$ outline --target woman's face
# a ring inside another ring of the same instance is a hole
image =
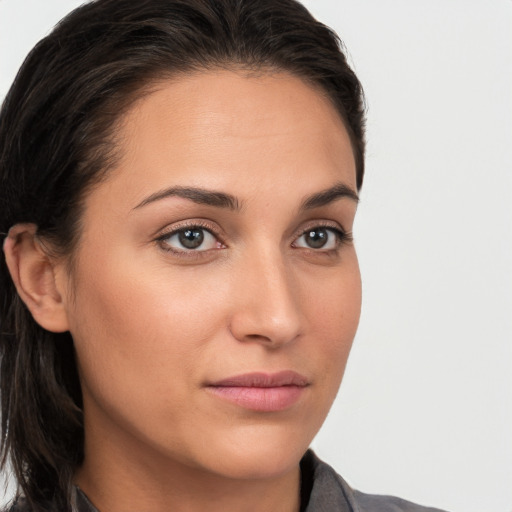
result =
[[[287,73],[252,76],[228,71],[211,71],[157,84],[156,90],[138,101],[122,122],[119,133],[121,160],[107,179],[86,197],[82,235],[72,276],[65,277],[70,294],[65,299],[70,330],[75,342],[84,400],[86,439],[86,465],[90,455],[129,464],[171,463],[238,479],[279,475],[295,467],[324,420],[338,390],[359,318],[361,290],[357,258],[350,236],[356,210],[355,166],[349,138],[341,119],[324,94]]]

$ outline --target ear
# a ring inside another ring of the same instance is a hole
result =
[[[66,311],[62,296],[58,289],[55,274],[55,263],[46,252],[36,237],[37,227],[33,224],[17,224],[10,229],[3,247],[6,259],[6,263],[19,295],[30,311],[36,322],[46,330],[54,332],[64,332],[69,329]]]

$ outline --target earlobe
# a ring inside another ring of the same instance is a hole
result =
[[[33,224],[17,224],[10,229],[3,248],[8,268],[19,295],[30,311],[36,322],[46,330],[54,332],[66,332],[69,328],[65,306],[62,295],[58,289],[55,277],[54,263],[37,239],[36,234],[37,227]]]

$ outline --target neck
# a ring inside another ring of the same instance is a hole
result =
[[[126,433],[114,433],[115,439],[101,439],[87,431],[84,463],[75,474],[75,482],[83,491],[100,512],[124,512],[131,509],[140,512],[202,512],[206,509],[210,512],[298,512],[300,508],[300,464],[285,471],[270,476],[262,474],[257,477],[239,477],[225,476],[167,456],[152,448],[127,439]]]
[[[100,512],[124,512],[128,510],[136,510],[140,512],[166,512],[171,509],[175,512],[197,512],[207,510],[211,512],[298,512],[300,507],[300,471],[298,467],[293,471],[279,478],[255,480],[245,480],[227,479],[203,474],[185,467],[178,468],[161,474],[158,480],[146,473],[127,471],[118,472],[114,475],[106,475],[101,472],[93,474],[86,462],[77,474],[76,482]]]

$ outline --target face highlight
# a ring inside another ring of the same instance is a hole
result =
[[[129,466],[169,463],[232,479],[264,478],[285,473],[295,467],[323,422],[337,392],[359,319],[361,292],[359,270],[351,233],[357,204],[355,166],[349,136],[337,112],[322,93],[287,73],[250,77],[230,71],[210,71],[163,83],[133,106],[119,129],[121,160],[109,177],[86,197],[82,234],[73,275],[74,289],[65,306],[75,344],[84,399],[86,457],[109,460]]]

